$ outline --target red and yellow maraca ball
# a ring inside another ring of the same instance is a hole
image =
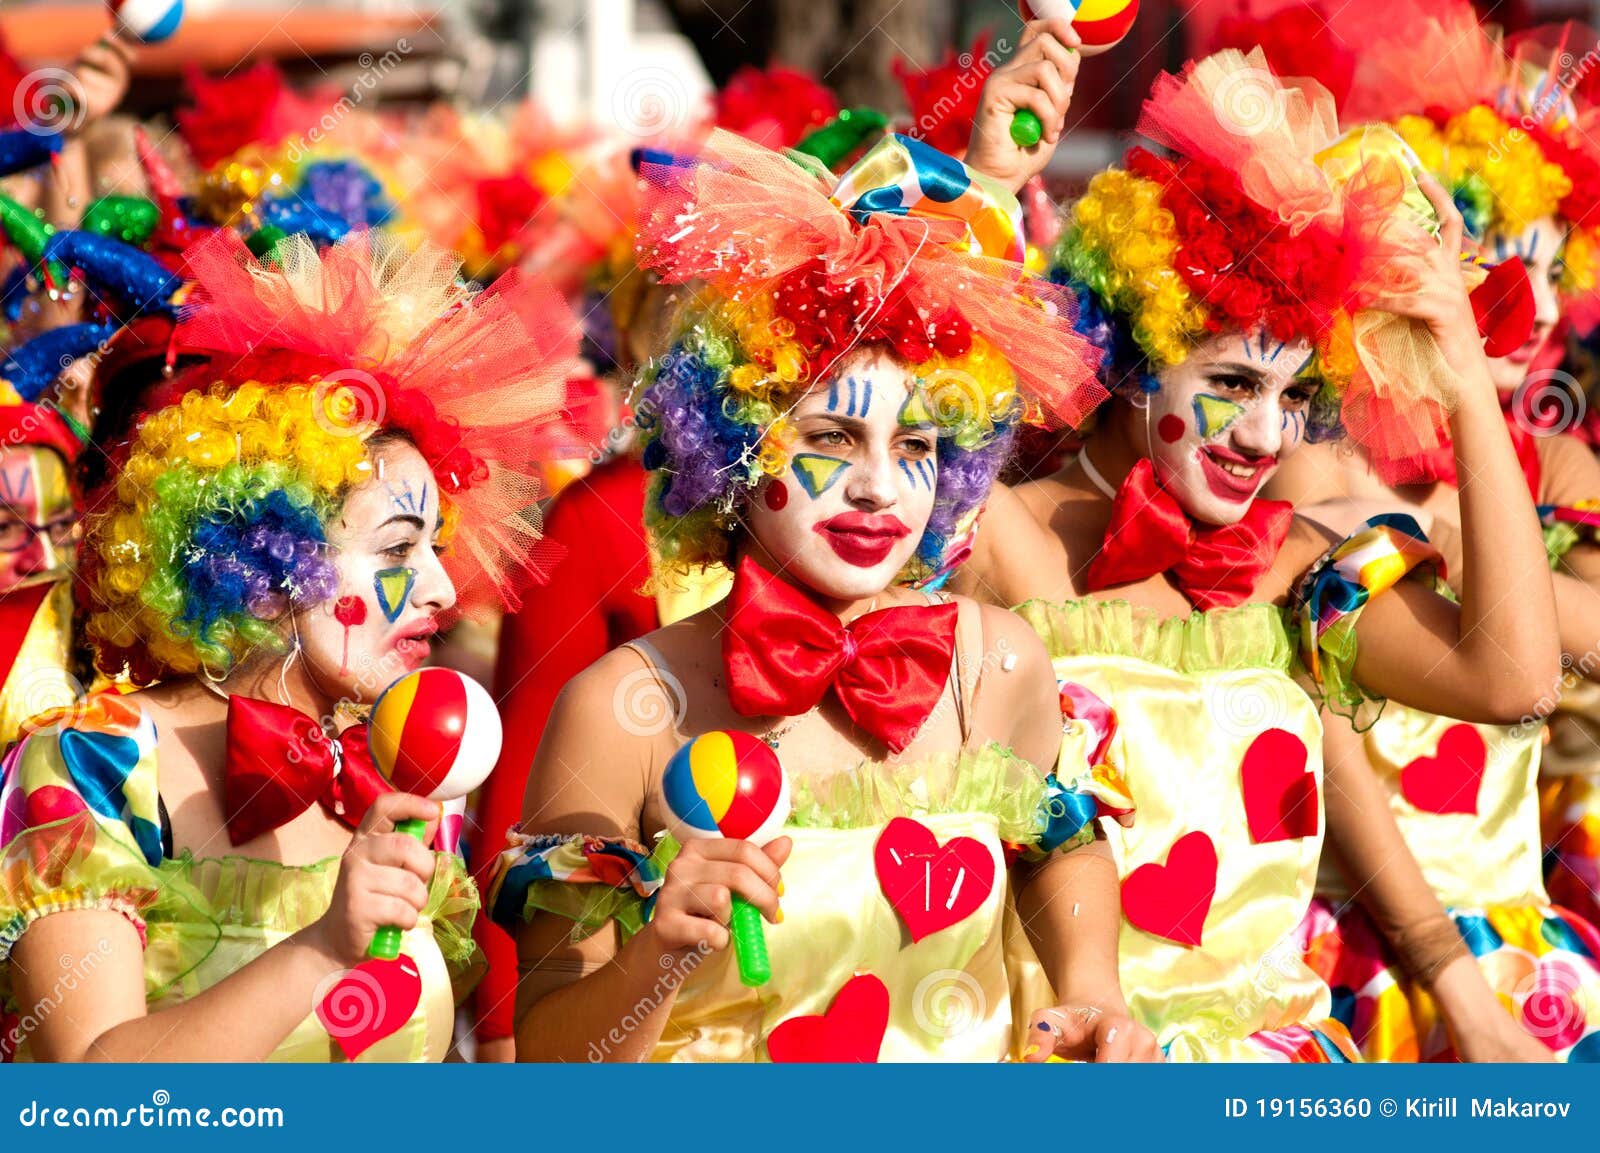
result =
[[[395,789],[438,801],[452,800],[469,794],[481,784],[498,761],[502,740],[501,720],[492,697],[477,681],[449,668],[423,668],[396,681],[377,699],[369,719],[368,744],[376,768]]]
[[[1040,19],[1069,19],[1082,41],[1082,52],[1088,56],[1107,51],[1128,34],[1138,14],[1138,0],[1079,0],[1078,4],[1070,0],[1020,0],[1019,7],[1025,21]]]

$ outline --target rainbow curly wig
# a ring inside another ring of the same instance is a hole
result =
[[[764,292],[752,298],[726,302],[690,316],[668,352],[649,366],[637,420],[643,436],[645,468],[651,471],[645,521],[657,557],[668,567],[683,568],[728,560],[747,494],[765,477],[781,475],[789,461],[784,415],[814,386],[825,382],[807,371],[830,349],[843,348],[819,332],[809,344],[791,319],[773,315],[792,294]],[[855,346],[863,351],[881,347],[905,364],[939,429],[934,511],[902,581],[915,584],[940,570],[952,546],[970,526],[1009,453],[1022,410],[1013,374],[1003,355],[980,336],[956,329],[943,339],[944,349],[910,349],[887,339]]]
[[[221,233],[189,253],[195,283],[173,342],[184,354],[207,358],[184,371],[186,390],[142,418],[125,447],[112,450],[121,467],[87,520],[82,566],[89,595],[88,633],[101,671],[141,684],[198,672],[224,677],[254,653],[282,651],[291,615],[335,597],[340,582],[326,534],[352,488],[376,477],[375,453],[397,440],[415,447],[432,468],[441,504],[446,567],[464,609],[516,606],[520,588],[541,579],[551,556],[539,550],[538,481],[524,470],[540,424],[559,418],[576,332],[543,328],[541,318],[560,314],[559,297],[516,276],[477,294],[456,279],[456,259],[437,250],[408,248],[369,232],[320,252],[303,236],[279,244],[271,264],[260,264],[235,234]]]
[[[871,351],[886,354],[908,370],[938,430],[935,509],[901,580],[915,584],[939,575],[957,559],[1022,420],[1048,412],[1074,423],[1101,401],[1094,350],[1071,328],[1077,312],[1071,296],[1021,267],[1020,210],[1006,191],[918,141],[890,136],[840,179],[726,133],[716,133],[695,164],[648,165],[640,232],[641,262],[668,284],[695,284],[665,352],[647,367],[637,416],[650,478],[645,519],[660,570],[670,571],[730,559],[748,494],[766,477],[780,475],[789,463],[788,414],[807,392],[830,383],[849,358]]]
[[[325,548],[324,525],[337,515],[349,487],[370,478],[372,467],[364,440],[324,427],[311,386],[280,388],[249,382],[237,388],[193,393],[142,422],[115,485],[114,504],[92,520],[88,550],[95,561],[96,607],[88,622],[89,635],[102,645],[103,664],[154,665],[170,674],[229,671],[254,650],[281,648],[281,623],[287,614],[331,598],[337,587],[337,574]]]

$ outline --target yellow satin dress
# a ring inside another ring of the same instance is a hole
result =
[[[773,977],[756,990],[741,985],[731,949],[707,957],[685,977],[652,1061],[766,1061],[768,1039],[785,1021],[827,1015],[841,989],[858,976],[876,977],[888,992],[888,1018],[880,1039],[867,1040],[878,1061],[1000,1061],[1019,1057],[1031,1013],[1054,1004],[1053,992],[1016,917],[1006,871],[1010,848],[1039,843],[1050,787],[1033,766],[996,744],[959,755],[912,763],[865,763],[821,781],[793,780],[795,809],[785,833],[795,844],[785,868],[784,922],[765,927]],[[679,846],[667,835],[652,850],[628,840],[513,834],[491,890],[493,915],[510,929],[534,915],[553,914],[572,919],[579,937],[615,919],[625,939],[647,920],[655,891]],[[956,837],[974,840],[993,866],[993,877],[978,903],[957,920],[914,942],[881,884],[874,850],[887,823],[898,816],[916,820],[943,846]],[[859,1051],[839,1038],[836,1060]],[[596,1061],[606,1057],[604,1037],[590,1051]],[[849,1034],[852,1026],[835,1015],[831,1025]]]
[[[5,957],[38,918],[70,909],[105,909],[125,916],[140,934],[148,1009],[153,1013],[192,998],[325,913],[337,878],[338,858],[298,867],[236,856],[201,858],[166,851],[158,792],[156,728],[134,695],[93,694],[71,709],[38,719],[0,767],[0,1002],[5,1018],[0,1032],[10,1060],[31,1061],[28,1036],[39,1024],[13,997]],[[402,949],[417,964],[423,992],[407,1023],[361,1054],[361,1062],[441,1061],[450,1049],[455,1005],[475,983],[479,955],[470,933],[479,898],[460,858],[440,853],[420,924],[403,935]],[[268,1057],[273,1061],[343,1061],[341,1052],[308,1003],[305,1017]],[[356,1005],[351,1023],[371,1007]]]
[[[1409,848],[1502,1003],[1523,1028],[1564,1060],[1600,1061],[1600,932],[1575,912],[1552,905],[1544,884],[1537,781],[1544,730],[1541,724],[1507,727],[1468,724],[1390,703],[1363,738],[1368,758],[1388,793],[1391,811]],[[1305,928],[1309,960],[1333,985],[1338,1008],[1368,1060],[1455,1060],[1455,1049],[1431,996],[1406,975],[1368,916],[1352,900],[1345,880],[1330,864],[1319,883],[1320,898]]]
[[[1123,882],[1124,918],[1119,941],[1121,982],[1130,1007],[1173,1061],[1343,1061],[1355,1057],[1345,1028],[1330,1019],[1330,990],[1301,958],[1293,937],[1310,901],[1323,839],[1321,729],[1317,706],[1293,678],[1295,645],[1282,608],[1253,603],[1168,619],[1126,602],[1085,599],[1061,603],[1029,602],[1015,610],[1039,633],[1051,654],[1068,718],[1057,776],[1064,780],[1088,770],[1126,782],[1131,821],[1103,821]],[[1247,812],[1246,791],[1278,791],[1291,817],[1266,827],[1258,801],[1255,829]]]

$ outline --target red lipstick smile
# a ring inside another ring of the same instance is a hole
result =
[[[819,523],[813,528],[842,560],[855,567],[872,568],[882,563],[893,550],[896,544],[911,533],[911,529],[892,514],[878,516],[857,512],[848,512]]]
[[[1265,480],[1265,474],[1278,464],[1277,457],[1246,457],[1223,446],[1212,444],[1201,448],[1200,455],[1203,475],[1213,494],[1230,502],[1249,502]]]

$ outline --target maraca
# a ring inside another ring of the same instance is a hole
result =
[[[760,847],[776,837],[789,817],[791,806],[788,782],[775,752],[759,739],[741,732],[715,730],[700,735],[679,749],[667,763],[662,782],[663,799],[671,816],[669,831],[678,840],[719,838],[745,839]],[[733,897],[730,929],[742,983],[752,988],[769,981],[771,975],[760,911],[737,895]]]
[[[385,689],[373,707],[368,724],[368,746],[376,769],[396,789],[440,802],[463,798],[480,786],[497,763],[502,743],[501,721],[492,697],[476,680],[448,668],[425,668],[404,676]],[[400,931],[387,926],[376,935],[369,956],[385,958],[398,956]],[[412,820],[400,822],[396,830],[421,838],[426,822]]]
[[[1019,0],[1019,11],[1025,23],[1040,19],[1060,19],[1070,21],[1081,38],[1082,55],[1094,55],[1107,51],[1127,35],[1138,13],[1138,0]],[[1011,138],[1021,149],[1037,145],[1043,134],[1043,127],[1037,115],[1029,109],[1020,109],[1014,113],[1010,129]]]
[[[183,0],[108,0],[108,7],[113,17],[114,33],[120,37],[137,43],[152,44],[163,42],[176,33],[181,24],[184,10]]]
[[[449,669],[427,668],[409,674],[390,685],[375,703],[368,724],[368,748],[377,771],[396,789],[443,802],[464,797],[482,783],[497,762],[502,742],[501,721],[491,696],[477,681]],[[350,1060],[406,1024],[422,996],[420,974],[412,959],[401,955],[402,930],[393,925],[378,928],[367,951],[369,959],[341,978],[317,1004],[315,1014]],[[398,821],[395,831],[421,838],[427,823],[418,819]]]

